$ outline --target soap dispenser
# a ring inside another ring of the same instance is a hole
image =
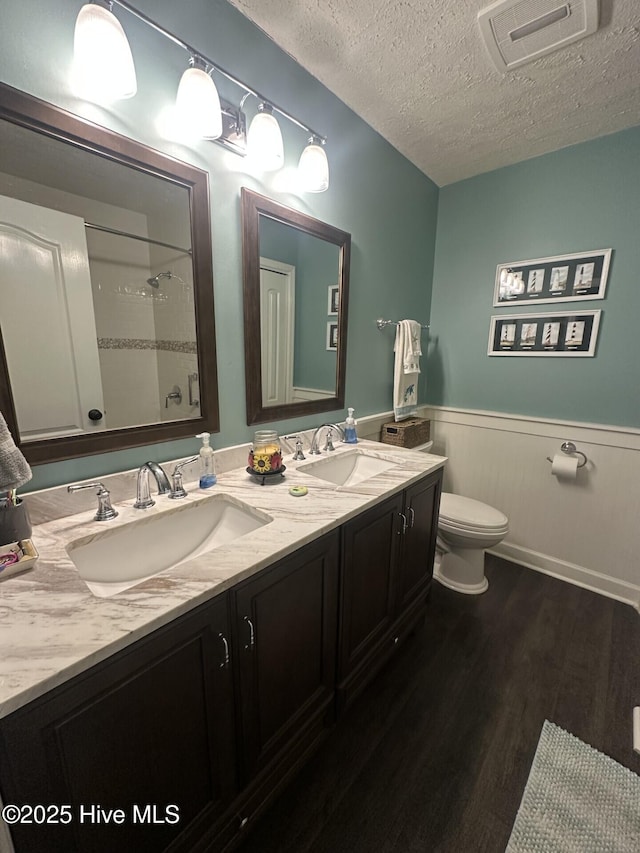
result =
[[[200,465],[200,473],[199,486],[203,489],[207,489],[215,485],[217,481],[214,452],[210,445],[210,433],[204,432],[195,436],[203,440],[203,444],[199,451]]]
[[[348,416],[345,422],[345,443],[357,443],[358,441],[356,430],[356,425],[357,423],[353,417],[354,408],[348,408]]]

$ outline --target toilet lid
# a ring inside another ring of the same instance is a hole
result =
[[[458,495],[442,492],[439,515],[441,520],[457,525],[467,526],[471,528],[494,529],[502,529],[508,526],[508,518],[500,511],[479,501]]]

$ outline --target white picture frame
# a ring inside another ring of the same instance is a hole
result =
[[[338,321],[330,321],[327,323],[326,342],[326,350],[337,352],[338,328]]]
[[[329,316],[337,316],[339,311],[339,285],[328,285],[328,303],[327,312]]]
[[[602,310],[578,311],[493,315],[490,319],[489,339],[487,352],[488,356],[594,357]]]
[[[494,292],[493,307],[517,304],[548,304],[558,302],[604,299],[606,290],[612,252],[610,248],[601,250],[502,263],[497,265]]]

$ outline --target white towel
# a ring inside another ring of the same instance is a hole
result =
[[[403,353],[403,369],[405,374],[412,373],[420,373],[421,339],[421,326],[417,321],[411,320],[404,320],[400,322],[405,330]]]
[[[418,378],[420,371],[419,358],[421,354],[421,345],[420,341],[421,325],[415,320],[401,320],[397,326],[394,350],[395,355],[393,404],[395,421],[399,421],[417,414],[418,394]]]
[[[4,416],[0,412],[0,491],[7,491],[17,488],[32,479],[32,472],[26,460],[21,452],[16,446],[7,426]]]

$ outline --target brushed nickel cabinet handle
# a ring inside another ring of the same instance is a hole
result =
[[[248,625],[250,633],[249,643],[245,645],[245,649],[252,649],[255,644],[255,632],[253,624],[251,620],[248,616],[243,616],[244,620]]]
[[[414,528],[415,518],[415,512],[413,508],[414,507],[409,507],[409,511],[411,515],[410,518],[410,528]]]
[[[399,516],[402,520],[402,528],[398,533],[398,535],[404,534],[406,531],[408,526],[406,517],[403,513],[399,512],[398,514]]]
[[[224,645],[224,658],[223,662],[218,666],[221,668],[228,668],[230,662],[229,645],[227,640],[225,636],[220,632],[219,632],[218,636],[222,641]]]

